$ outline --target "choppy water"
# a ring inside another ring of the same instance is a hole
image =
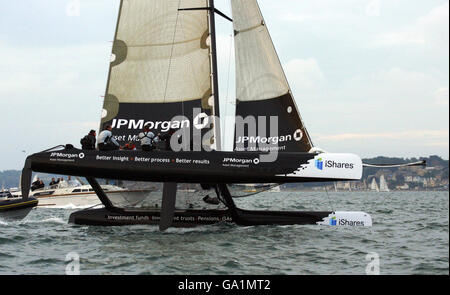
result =
[[[371,193],[364,192],[330,193],[329,197],[324,193],[298,192],[283,192],[264,194],[236,201],[240,207],[252,209],[325,210],[365,211],[371,214],[374,221],[373,228],[348,228],[317,226],[275,226],[241,227],[224,224],[191,229],[173,229],[161,234],[155,226],[95,227],[68,225],[69,214],[77,209],[56,209],[40,208],[33,210],[24,221],[10,221],[0,220],[0,274],[65,274],[67,263],[66,256],[73,251],[80,256],[80,274],[252,274],[256,275],[275,274],[364,274],[368,263],[365,255],[374,252],[380,256],[380,274],[449,274],[449,192],[413,192]]]

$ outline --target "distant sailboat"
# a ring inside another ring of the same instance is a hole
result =
[[[381,175],[380,178],[380,187],[379,191],[384,192],[388,192],[390,191],[386,181],[384,175]]]
[[[375,176],[372,180],[370,187],[370,190],[373,191],[379,192],[380,191],[378,185],[376,181],[376,180]]]

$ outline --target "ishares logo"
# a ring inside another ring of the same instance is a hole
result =
[[[324,163],[322,159],[323,158],[318,158],[320,159],[315,160],[315,165],[317,169],[322,170],[323,170],[323,163]]]
[[[336,226],[337,224],[337,220],[335,216],[331,218],[330,221],[330,225],[332,226]]]

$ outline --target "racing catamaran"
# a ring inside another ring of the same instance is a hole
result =
[[[137,151],[82,151],[70,145],[62,146],[31,155],[26,160],[22,178],[22,196],[28,196],[32,171],[86,177],[105,208],[79,211],[71,215],[70,222],[89,225],[159,224],[161,231],[171,227],[185,227],[222,222],[232,222],[242,225],[269,225],[314,224],[371,226],[372,222],[370,215],[363,212],[330,212],[249,211],[237,208],[229,189],[229,184],[249,184],[361,180],[364,165],[358,155],[328,153],[315,148],[303,122],[256,0],[231,0],[233,19],[215,8],[213,0],[121,0],[100,128],[111,125],[116,139],[120,142],[137,141],[137,135],[144,125],[149,125],[156,133],[177,130],[171,139],[171,150],[147,152]],[[217,14],[233,22],[236,54],[236,109],[235,142],[233,151],[222,151],[221,139],[215,20]],[[104,178],[162,183],[162,193],[158,197],[161,203],[143,202],[139,206],[125,207],[118,204],[99,185],[95,178]],[[180,183],[199,184],[205,192],[213,191],[224,208],[194,208],[180,209],[177,203],[177,190]]]

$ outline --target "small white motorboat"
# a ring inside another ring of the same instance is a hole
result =
[[[34,190],[30,193],[30,197],[33,197],[39,200],[39,207],[87,207],[101,204],[101,203],[94,190],[90,185],[81,184],[79,181],[71,181],[61,180],[58,184]],[[150,189],[146,189],[132,190],[113,185],[101,185],[102,188],[114,204],[124,206],[135,206],[144,200],[152,190]],[[12,192],[12,196],[21,197],[21,192],[20,191]]]

